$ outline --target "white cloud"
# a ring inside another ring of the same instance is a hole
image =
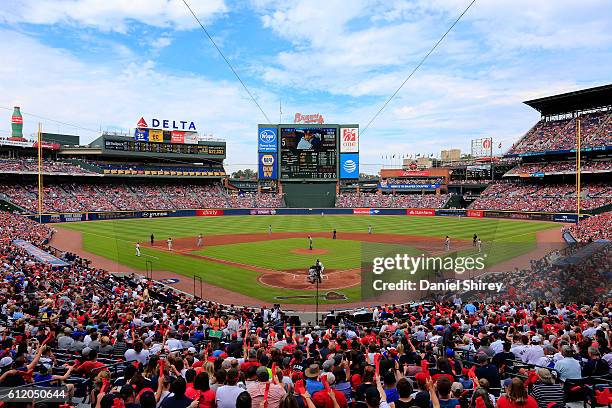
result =
[[[401,81],[467,5],[469,0],[441,0],[391,1],[365,0],[356,2],[326,1],[295,0],[289,1],[256,1],[254,5],[260,14],[264,27],[294,44],[293,49],[279,52],[273,63],[260,67],[262,78],[272,83],[299,88],[315,88],[339,95],[361,96],[366,95],[388,95]],[[561,0],[553,2],[535,2],[531,0],[480,0],[474,5],[431,57],[423,68],[437,66],[447,70],[473,70],[479,64],[490,68],[500,61],[512,67],[527,52],[572,50],[581,51],[588,49],[609,53],[612,42],[612,3],[607,0],[587,0],[578,3],[572,0]]]
[[[161,36],[151,41],[151,46],[155,49],[159,49],[157,50],[164,48],[168,46],[172,43],[172,39],[170,37],[166,36]]]
[[[0,97],[0,107],[21,106],[23,111],[74,124],[93,130],[110,128],[131,129],[140,117],[160,116],[171,119],[194,120],[202,134],[211,134],[227,139],[230,163],[256,163],[256,124],[263,121],[258,110],[247,97],[241,87],[234,82],[213,80],[195,75],[173,75],[160,72],[152,61],[135,61],[125,66],[110,58],[98,64],[85,63],[64,50],[50,48],[29,37],[10,31],[0,30],[0,54],[9,55],[20,64],[0,64],[0,75],[3,91]],[[57,131],[81,135],[82,144],[89,142],[98,136],[97,132],[76,129],[49,121],[42,120],[44,129],[53,132]],[[264,90],[256,90],[264,107],[276,106],[279,102]],[[34,134],[39,119],[25,115],[24,120],[24,134]],[[2,129],[7,129],[11,111],[0,110]]]
[[[361,143],[362,166],[380,163],[380,156],[391,153],[437,153],[441,148],[456,147],[468,149],[471,138],[491,136],[508,146],[537,121],[538,113],[520,103],[527,99],[606,83],[612,61],[612,33],[609,2],[602,0],[535,2],[531,0],[480,0],[363,136]],[[278,98],[266,89],[270,84],[282,94],[285,120],[296,112],[321,112],[329,123],[360,123],[362,127],[467,4],[469,0],[355,0],[251,0],[264,28],[290,45],[273,55],[246,55],[248,61],[265,62],[258,66],[239,67],[239,71],[252,73],[264,83],[254,88],[254,77],[245,78],[272,118],[277,118]],[[1,106],[20,104],[28,111],[93,128],[109,126],[131,127],[140,115],[162,115],[196,120],[202,132],[228,138],[229,163],[256,166],[255,127],[264,119],[235,81],[218,81],[193,74],[167,74],[151,61],[142,61],[119,43],[112,58],[87,63],[62,50],[46,47],[26,36],[1,30],[0,52],[20,64],[0,64],[2,82]],[[127,31],[132,20],[168,29],[151,41],[161,48],[178,36],[172,31],[193,28],[193,20],[180,0],[34,1],[11,1],[0,10],[0,23],[71,24],[104,30]],[[208,19],[228,11],[223,1],[190,0],[198,15]],[[223,48],[228,54],[236,46],[227,43]],[[35,124],[26,118],[31,133]]]
[[[102,31],[110,31],[125,32],[129,31],[130,22],[135,21],[157,27],[171,27],[178,30],[194,28],[197,24],[181,0],[4,0],[0,13],[0,21],[11,23],[52,24],[73,24],[90,27],[94,27]],[[227,12],[227,8],[223,0],[190,0],[190,6],[199,18],[205,21],[218,14]]]

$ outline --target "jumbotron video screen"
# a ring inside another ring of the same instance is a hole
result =
[[[330,127],[294,127],[280,129],[280,162],[282,179],[334,179],[338,178],[337,169],[337,129]]]

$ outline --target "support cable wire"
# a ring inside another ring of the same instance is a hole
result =
[[[399,92],[403,87],[411,78],[433,52],[445,38],[472,6],[477,0],[472,0],[468,5],[453,23],[442,36],[434,45],[429,51],[420,61],[408,76],[396,90],[385,102],[372,118],[370,120],[365,127],[361,131],[362,136],[364,133]]]
[[[256,105],[268,123],[272,123],[256,99],[241,78],[228,59],[223,53],[207,30],[201,22],[190,6],[186,0],[183,0],[183,2],[199,25],[206,35],[214,47],[224,60],[237,79],[248,94],[251,99]]]
[[[44,120],[52,122],[63,125],[77,129],[83,130],[96,133],[100,133],[100,129],[94,129],[88,128],[72,123],[60,121],[36,114],[28,112],[21,111],[22,115],[26,116],[30,116]],[[12,111],[14,108],[9,107],[0,106],[0,110],[1,109]]]

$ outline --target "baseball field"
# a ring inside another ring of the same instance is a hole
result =
[[[373,257],[398,252],[416,256],[420,254],[432,255],[445,253],[445,235],[450,237],[452,251],[465,255],[478,253],[471,240],[475,233],[481,240],[488,270],[509,270],[547,252],[560,241],[559,224],[545,222],[445,217],[373,216],[240,216],[136,219],[84,222],[56,225],[57,232],[52,242],[53,246],[93,259],[94,265],[116,272],[134,272],[144,274],[147,267],[153,269],[155,279],[162,279],[189,293],[194,289],[194,276],[202,279],[203,285],[194,290],[207,298],[225,303],[260,304],[264,303],[313,304],[315,287],[306,280],[307,269],[319,258],[325,266],[325,276],[320,286],[320,302],[324,304],[352,304],[361,302],[361,264]],[[198,246],[198,233],[204,236],[202,245]],[[168,250],[167,239],[172,238],[172,250]],[[140,243],[140,256],[136,256],[136,243]],[[313,249],[309,249],[308,235],[312,237]],[[337,232],[337,239],[331,239],[334,228]],[[155,239],[151,245],[151,233]]]

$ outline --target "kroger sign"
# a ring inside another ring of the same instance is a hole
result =
[[[258,143],[258,152],[277,152],[277,128],[259,128]]]
[[[193,132],[197,131],[194,121],[173,120],[152,118],[150,121],[150,127],[147,123],[145,119],[141,117],[137,124],[137,128],[153,128],[171,130],[193,131]]]

